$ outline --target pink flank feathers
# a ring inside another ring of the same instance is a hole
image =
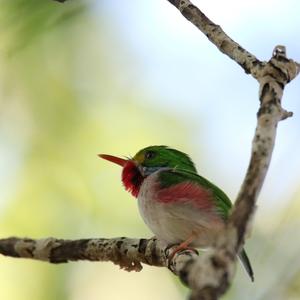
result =
[[[214,208],[213,198],[212,193],[208,190],[194,183],[186,181],[160,190],[157,193],[158,197],[157,198],[159,202],[166,203],[185,203],[187,202],[192,203],[196,206],[194,207],[205,210],[210,210]]]

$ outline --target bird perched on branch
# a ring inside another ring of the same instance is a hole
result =
[[[179,244],[173,254],[188,247],[205,248],[212,246],[217,236],[223,229],[227,220],[232,206],[231,202],[225,193],[211,182],[198,174],[194,164],[187,154],[177,150],[164,146],[150,146],[141,150],[132,158],[125,159],[105,154],[99,154],[100,157],[117,164],[123,167],[122,174],[122,181],[125,189],[138,199],[139,210],[145,223],[155,235],[158,239],[170,244]],[[238,255],[252,281],[254,280],[253,271],[249,260],[244,249]]]

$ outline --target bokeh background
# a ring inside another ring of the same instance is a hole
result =
[[[125,2],[115,0],[91,1],[71,0],[63,4],[47,0],[2,0],[0,11],[0,237],[13,235],[37,238],[52,236],[63,238],[109,237],[121,236],[146,237],[152,236],[138,214],[136,201],[121,186],[119,168],[97,158],[96,153],[108,153],[118,155],[132,155],[143,147],[156,144],[165,144],[189,153],[196,163],[200,173],[222,187],[232,199],[236,197],[248,163],[258,104],[258,84],[232,61],[223,55],[169,3],[162,0],[133,0]],[[247,249],[255,271],[256,282],[251,284],[240,266],[233,285],[225,299],[300,299],[300,198],[300,100],[300,87],[298,78],[287,86],[284,96],[284,106],[295,113],[294,117],[281,123],[271,166],[260,197],[251,238],[247,242]],[[5,300],[48,299],[92,300],[99,299],[184,299],[188,292],[167,269],[146,267],[139,273],[128,273],[109,263],[80,262],[61,265],[7,258],[0,256],[0,297]],[[288,56],[300,61],[299,18],[300,2],[296,0],[235,1],[211,1],[195,1],[212,20],[221,25],[230,36],[261,59],[269,59],[275,45],[286,44]]]

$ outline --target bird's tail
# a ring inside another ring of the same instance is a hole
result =
[[[253,283],[254,280],[254,275],[252,267],[249,259],[244,249],[242,249],[242,250],[238,255],[238,256],[250,278]]]

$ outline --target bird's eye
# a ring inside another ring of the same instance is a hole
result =
[[[147,151],[145,154],[145,158],[147,159],[151,159],[155,157],[156,153],[153,151]]]

